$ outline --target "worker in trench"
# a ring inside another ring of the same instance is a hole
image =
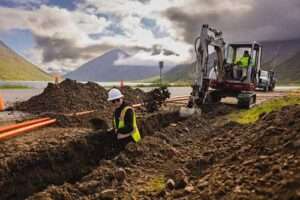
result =
[[[119,144],[124,145],[132,141],[138,143],[141,139],[141,137],[137,126],[136,119],[136,115],[134,109],[128,104],[124,101],[124,96],[121,92],[121,91],[115,88],[112,88],[108,93],[108,100],[113,106],[115,110],[114,109],[113,118],[113,128],[112,132],[116,135],[117,140]]]

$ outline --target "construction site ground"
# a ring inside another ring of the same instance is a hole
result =
[[[159,112],[149,113],[138,111],[138,123],[143,139],[139,144],[131,143],[125,146],[117,142],[114,135],[105,131],[110,125],[108,114],[96,113],[86,117],[85,123],[74,123],[69,121],[64,125],[56,125],[32,131],[22,136],[0,143],[0,199],[39,199],[43,200],[80,199],[84,200],[93,199],[202,199],[206,200],[221,199],[286,199],[293,200],[300,199],[300,105],[291,105],[274,112],[262,115],[258,121],[254,124],[243,125],[230,121],[230,114],[239,110],[229,99],[227,104],[221,103],[203,109],[202,115],[197,115],[187,118],[181,118],[176,108],[170,105],[163,108]],[[259,93],[258,102],[289,95],[289,92]],[[99,127],[89,123],[92,119],[98,119]],[[18,114],[17,118],[24,118],[23,114]],[[30,118],[35,115],[25,115]]]

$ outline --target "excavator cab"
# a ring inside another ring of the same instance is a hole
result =
[[[258,81],[258,72],[260,71],[261,63],[262,46],[256,42],[251,43],[234,43],[228,44],[225,51],[224,70],[224,77],[220,80],[210,80],[210,87],[215,90],[209,93],[211,98],[208,100],[215,102],[220,100],[224,97],[236,97],[238,101],[238,105],[244,108],[248,108],[255,104],[256,100],[256,96],[254,92]],[[247,66],[240,66],[239,60],[244,56],[246,51],[249,56],[249,61]],[[245,70],[245,73],[242,71]]]
[[[242,81],[249,84],[251,84],[249,83],[256,84],[258,80],[257,72],[261,71],[260,70],[261,64],[261,57],[262,47],[259,43],[255,42],[251,43],[233,43],[228,45],[225,53],[226,63],[227,68],[229,68],[227,71],[225,79],[230,80],[241,80],[241,68],[238,63],[238,62],[243,56],[244,52],[249,52],[250,56],[249,61],[247,68],[246,79]]]

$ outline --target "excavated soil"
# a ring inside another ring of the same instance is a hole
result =
[[[165,101],[166,99],[170,98],[170,93],[167,87],[165,86],[160,86],[162,87],[152,89],[152,90],[145,94],[144,99],[144,105],[147,111],[150,112],[154,112],[159,110],[159,109]]]
[[[24,102],[21,102],[15,105],[15,109],[18,110],[33,113],[42,114],[40,113],[49,114],[74,113],[76,112],[92,110],[97,110],[101,111],[106,110],[111,110],[110,105],[107,101],[107,90],[103,87],[95,83],[91,82],[86,83],[86,84],[78,82],[74,80],[67,79],[57,85],[50,83],[40,95],[35,96]],[[125,99],[129,104],[141,103],[145,95],[143,91],[139,89],[134,89],[128,86],[122,87],[122,92],[124,93]]]
[[[92,82],[89,82],[85,84],[77,82],[73,80],[67,79],[57,85],[50,83],[48,85],[42,93],[29,99],[28,101],[22,102],[16,105],[17,110],[25,111],[31,113],[70,113],[83,111],[97,109],[104,109],[108,105],[107,98],[107,93],[105,89],[97,84]]]
[[[32,195],[29,199],[140,199],[203,199],[207,200],[222,199],[228,200],[235,199],[261,199],[292,200],[300,198],[300,109],[300,105],[286,107],[279,111],[264,115],[255,125],[242,125],[230,123],[220,127],[213,127],[211,116],[200,118],[196,116],[183,121],[172,123],[167,127],[156,131],[151,135],[146,135],[140,144],[129,143],[126,148],[111,160],[102,160],[92,172],[75,182],[69,182],[59,186],[50,186],[42,192]]]
[[[123,95],[124,93],[125,99],[125,101],[131,104],[137,104],[143,102],[146,93],[140,89],[139,88],[135,88],[135,89],[129,86],[125,86],[121,88],[119,88],[121,91]]]
[[[131,143],[125,146],[121,145],[112,134],[105,131],[111,124],[112,111],[106,100],[107,90],[94,83],[81,84],[70,80],[66,80],[58,85],[49,84],[43,93],[17,105],[18,109],[35,113],[41,113],[45,112],[58,119],[59,127],[51,127],[34,131],[21,137],[0,143],[0,199],[22,199],[27,198],[32,200],[43,199],[51,200],[72,199],[150,199],[199,199],[208,200],[259,199],[293,200],[300,199],[300,105],[285,107],[279,111],[263,115],[256,124],[248,125],[242,125],[230,122],[226,124],[222,123],[215,123],[220,120],[227,121],[226,115],[236,110],[235,106],[220,104],[204,106],[202,116],[194,116],[187,119],[181,119],[177,111],[160,112],[150,114],[143,113],[142,118],[138,117],[138,123],[143,139],[139,144]],[[125,86],[124,91],[128,102],[137,103],[141,98],[145,101],[148,97],[140,91]],[[94,109],[98,112],[80,116],[67,116],[60,113],[72,113]],[[155,94],[150,97],[155,100]]]
[[[111,105],[107,100],[107,90],[101,86],[93,82],[83,83],[77,82],[74,80],[67,79],[57,85],[50,83],[48,85],[42,93],[33,97],[26,101],[17,103],[12,109],[40,115],[41,116],[48,116],[57,119],[57,125],[64,127],[79,127],[94,128],[98,129],[99,124],[100,122],[100,129],[106,127],[105,123],[111,123],[112,114],[113,110]],[[144,113],[158,111],[159,108],[164,100],[170,96],[167,88],[158,88],[146,93],[139,89],[135,89],[129,86],[125,86],[121,88],[119,88],[125,96],[125,101],[130,104],[136,104],[145,103],[145,107],[135,108],[140,112]],[[78,116],[74,115],[74,113],[88,111],[92,111],[96,111],[91,113]]]
[[[101,129],[93,132],[91,129],[77,128],[65,128],[53,127],[41,129],[27,134],[23,136],[0,143],[0,199],[23,199],[28,196],[40,191],[50,185],[60,185],[66,182],[74,183],[85,175],[91,172],[95,167],[99,165],[99,161],[111,159],[120,154],[124,146],[118,143],[114,135],[106,132],[107,124],[103,123],[106,127],[97,127]],[[138,124],[140,128],[142,136],[150,135],[173,122],[181,120],[177,112],[164,112],[146,116],[142,119],[138,119]]]

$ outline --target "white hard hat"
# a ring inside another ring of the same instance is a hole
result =
[[[108,92],[108,99],[106,100],[110,101],[122,98],[123,96],[119,89],[114,88],[112,89]]]

